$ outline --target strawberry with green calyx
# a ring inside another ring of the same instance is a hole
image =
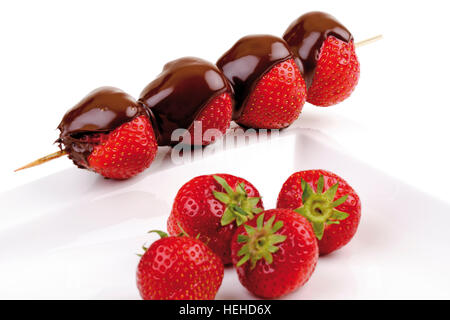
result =
[[[137,271],[137,285],[142,298],[146,300],[210,300],[214,298],[222,282],[224,272],[224,268],[220,258],[215,255],[207,246],[197,239],[186,236],[168,236],[164,231],[152,230],[160,235],[161,239],[154,242],[151,246],[147,248],[143,246],[145,252],[142,256],[139,263]]]
[[[256,188],[245,179],[225,174],[199,176],[189,181],[181,187],[175,198],[170,216],[167,225],[170,235],[178,235],[182,227],[188,234],[195,235],[200,234],[199,239],[208,245],[222,260],[226,264],[231,263],[230,250],[230,242],[236,228],[252,218],[263,209],[261,198]]]
[[[353,238],[359,224],[361,212],[361,203],[358,195],[348,183],[340,177],[330,172],[323,170],[309,170],[293,173],[284,184],[278,197],[277,208],[290,208],[308,219],[312,226],[319,243],[319,250],[321,255],[330,253],[340,248],[345,245]]]
[[[315,268],[318,257],[318,245],[310,223],[303,217],[291,210],[285,209],[275,209],[262,212],[255,218],[240,226],[233,237],[231,246],[233,263],[236,268],[240,281],[251,293],[264,298],[275,298],[292,292],[307,282]]]

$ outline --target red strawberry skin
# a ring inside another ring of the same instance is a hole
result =
[[[276,216],[275,221],[283,221],[283,227],[276,233],[287,236],[286,240],[278,245],[279,250],[273,254],[273,261],[270,265],[263,259],[257,261],[256,266],[252,269],[251,264],[247,262],[236,268],[240,281],[249,291],[258,296],[264,298],[276,298],[292,292],[302,286],[308,281],[316,267],[318,256],[318,245],[313,231],[309,222],[303,217],[292,210],[284,209],[273,209],[262,212],[258,216],[264,213],[264,222],[268,220],[274,215]],[[237,255],[243,245],[237,241],[239,235],[246,235],[245,226],[241,225],[237,230],[233,238],[231,247],[233,263],[235,267],[241,258]],[[255,227],[257,218],[257,216],[246,224]]]
[[[324,231],[323,238],[318,240],[320,255],[328,254],[343,247],[352,239],[356,232],[360,221],[361,213],[361,205],[360,198],[351,186],[342,178],[331,172],[323,170],[308,170],[298,172],[291,175],[283,185],[278,197],[277,204],[277,208],[285,208],[293,210],[302,206],[302,196],[303,190],[301,186],[301,179],[303,179],[315,189],[317,188],[317,182],[320,176],[323,175],[325,184],[324,185],[325,189],[328,189],[335,184],[339,184],[334,200],[338,199],[343,196],[348,195],[347,201],[335,208],[348,214],[349,216],[338,224],[327,224]]]
[[[258,82],[248,98],[241,115],[236,122],[244,126],[253,128],[280,129],[288,126],[299,117],[306,99],[306,85],[293,58],[279,63],[270,69]]]
[[[355,48],[353,40],[348,43],[331,36],[329,36],[322,46],[319,58],[317,64],[312,83],[308,91],[307,101],[312,104],[317,106],[328,107],[340,103],[350,96],[354,90],[358,82],[360,74],[360,66],[355,52]]]
[[[236,223],[231,223],[224,226],[221,225],[221,219],[227,206],[214,197],[213,191],[222,192],[224,191],[223,187],[213,178],[213,175],[203,175],[192,179],[182,186],[175,198],[170,216],[167,223],[167,228],[170,235],[179,235],[182,231],[180,227],[188,234],[192,236],[200,235],[199,239],[209,246],[221,259],[225,265],[231,264],[231,256],[230,245],[232,237],[237,227]],[[234,189],[238,183],[244,183],[246,191],[249,197],[260,197],[259,192],[251,183],[242,178],[227,174],[216,174],[221,177]],[[263,209],[263,204],[261,200],[257,203],[257,207]]]
[[[223,135],[229,127],[231,122],[233,106],[231,97],[229,93],[223,93],[212,100],[200,113],[193,122],[201,122],[201,129],[202,140],[198,139],[201,145],[207,145],[215,141],[216,136],[214,135],[208,138],[204,135],[207,130],[214,130]],[[194,125],[193,123],[189,129],[189,133],[191,138],[191,145],[194,145],[198,144],[194,134]]]
[[[154,159],[157,152],[157,145],[153,129],[148,117],[144,115],[135,118],[131,121],[123,124],[108,134],[104,134],[96,135],[95,138],[88,136],[88,139],[100,139],[100,143],[96,142],[92,152],[87,159],[89,169],[90,169],[108,178],[121,180],[129,178],[136,175],[149,167]]]
[[[137,268],[137,285],[142,298],[146,300],[213,300],[223,280],[224,270],[222,262],[208,247],[198,240],[184,236],[182,237],[168,237],[158,240],[151,245],[142,257]]]

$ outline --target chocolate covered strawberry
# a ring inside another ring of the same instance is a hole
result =
[[[240,40],[218,60],[217,64],[231,84],[234,90],[235,104],[233,119],[239,124],[246,127],[272,129],[280,129],[288,126],[299,117],[306,99],[306,85],[294,60],[294,57],[287,44],[283,39],[268,35],[254,35],[244,37]]]
[[[58,127],[60,135],[57,141],[60,147],[59,151],[34,161],[16,170],[17,171],[39,165],[62,156],[67,155],[79,168],[87,169],[100,174],[107,178],[123,180],[132,177],[149,167],[154,159],[157,151],[157,145],[154,131],[150,119],[150,115],[144,107],[136,102],[133,98],[121,90],[113,87],[102,87],[93,91],[66,113]]]
[[[167,224],[169,233],[175,236],[183,231],[193,236],[199,235],[199,239],[209,246],[222,260],[225,265],[231,263],[230,248],[231,239],[237,227],[249,220],[257,213],[262,211],[263,207],[258,190],[250,183],[242,178],[226,174],[218,174],[214,175],[205,175],[194,178],[183,185],[176,195]]]
[[[321,12],[311,12],[301,16],[290,25],[283,36],[296,57],[296,61],[304,77],[308,90],[307,101],[315,105],[327,107],[341,102],[350,96],[358,82],[360,71],[360,66],[355,51],[353,36],[348,30],[331,15]]]
[[[330,253],[344,246],[352,239],[356,232],[359,224],[361,213],[361,203],[359,197],[352,187],[342,178],[331,172],[323,170],[309,170],[297,172],[291,175],[283,185],[278,197],[277,208],[285,208],[293,210],[309,220],[317,237],[319,246],[320,254],[323,255]]]
[[[212,142],[226,131],[230,125],[232,112],[232,101],[231,96],[232,92],[227,80],[221,71],[214,65],[202,59],[191,57],[185,57],[170,62],[165,65],[160,75],[145,87],[140,96],[139,102],[150,110],[155,119],[158,143],[160,145],[174,145],[179,142],[195,145],[206,145]]]
[[[153,243],[149,248],[144,248],[145,252],[141,258],[137,270],[137,284],[141,297],[146,300],[213,300],[222,282],[224,271],[224,267],[220,259],[204,244],[199,240],[186,236],[169,237],[163,232],[157,231],[161,238]]]
[[[108,178],[117,179],[127,179],[139,173],[149,167],[157,153],[157,146],[153,128],[145,109],[141,106],[131,97],[119,89],[108,87],[104,87],[93,91],[74,107],[65,114],[58,128],[61,132],[58,142],[61,148],[78,167],[88,169],[98,173]]]
[[[314,271],[318,257],[318,245],[313,231],[309,222],[303,217],[289,209],[273,209],[261,213],[255,218],[240,226],[233,237],[232,246],[232,259],[235,266],[241,283],[252,293],[263,298],[276,298],[292,292],[306,283]]]

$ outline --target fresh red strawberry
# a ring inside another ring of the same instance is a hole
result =
[[[153,243],[148,249],[144,247],[145,252],[141,258],[137,270],[137,285],[142,298],[146,300],[213,300],[222,282],[224,271],[224,267],[220,259],[204,244],[198,240],[187,236],[175,237],[169,237],[163,232],[157,231],[162,238]]]
[[[200,144],[205,145],[212,143],[219,134],[224,134],[230,125],[232,114],[232,101],[229,93],[223,93],[211,101],[201,112],[196,118],[193,125],[189,128],[189,132],[191,139],[191,144],[196,145]],[[197,143],[196,138],[197,131],[194,131],[196,123],[201,123],[201,129],[199,133],[201,136],[201,143]],[[208,129],[212,134],[207,138],[208,132],[207,134]]]
[[[320,255],[324,255],[332,252],[344,246],[352,239],[356,232],[359,224],[361,212],[361,205],[359,197],[350,185],[340,177],[330,172],[323,170],[308,170],[298,172],[291,175],[283,185],[278,197],[277,208],[284,208],[291,209],[295,211],[308,219],[311,223],[318,240]]]
[[[232,246],[232,255],[233,263],[236,267],[240,281],[251,293],[264,298],[276,298],[294,291],[308,281],[314,271],[318,258],[318,245],[313,231],[309,222],[303,217],[291,210],[285,209],[274,209],[263,212],[254,219],[239,227],[233,237]]]
[[[157,145],[153,130],[149,120],[146,116],[139,116],[129,122],[123,124],[108,134],[99,134],[83,138],[95,145],[92,152],[87,159],[89,168],[94,171],[108,178],[117,179],[127,179],[139,173],[149,167],[155,157],[157,150]]]
[[[360,66],[355,51],[355,46],[353,40],[348,43],[334,37],[329,36],[322,46],[316,69],[314,75],[312,84],[308,91],[307,101],[312,104],[325,107],[337,104],[349,97],[355,88],[358,82],[360,73]]]
[[[278,129],[285,128],[298,118],[300,114],[306,99],[306,86],[297,66],[292,58],[276,65],[259,80],[249,97],[246,104],[243,108],[242,115],[235,121],[238,123],[247,127],[255,128]]]
[[[176,195],[168,222],[168,230],[171,235],[176,235],[184,231],[189,234],[195,236],[199,235],[199,239],[208,245],[222,260],[225,265],[231,263],[230,246],[231,239],[237,227],[253,217],[255,213],[261,212],[263,208],[259,193],[255,187],[244,179],[226,174],[218,174],[216,175],[205,175],[196,177],[183,185]]]

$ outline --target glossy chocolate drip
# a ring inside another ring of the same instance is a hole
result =
[[[86,136],[91,136],[100,133],[107,133],[132,120],[136,117],[147,113],[145,109],[135,101],[135,99],[119,89],[111,87],[101,87],[91,92],[77,104],[65,114],[61,122],[58,127],[60,131],[60,136],[57,142],[64,145],[64,149],[68,152],[69,156],[78,167],[87,167],[87,159],[96,144],[86,140]]]
[[[282,37],[289,45],[296,58],[296,62],[304,78],[307,88],[311,86],[322,46],[329,36],[333,36],[347,43],[353,40],[353,36],[344,26],[331,15],[321,12],[311,12],[301,16],[290,25]]]
[[[231,89],[226,79],[220,70],[214,65],[202,59],[190,57],[186,57],[169,62],[165,65],[161,74],[144,89],[140,96],[139,102],[149,109],[154,116],[157,136],[158,145],[170,145],[177,142],[171,142],[172,132],[177,129],[188,129],[193,123],[197,116],[212,99],[225,92],[231,92]]]
[[[235,104],[233,112],[233,120],[238,119],[241,114],[247,100],[255,85],[272,67],[280,62],[293,58],[293,56],[286,42],[281,38],[269,35],[251,35],[242,38],[218,60],[217,65],[223,72],[234,90],[235,100]]]

